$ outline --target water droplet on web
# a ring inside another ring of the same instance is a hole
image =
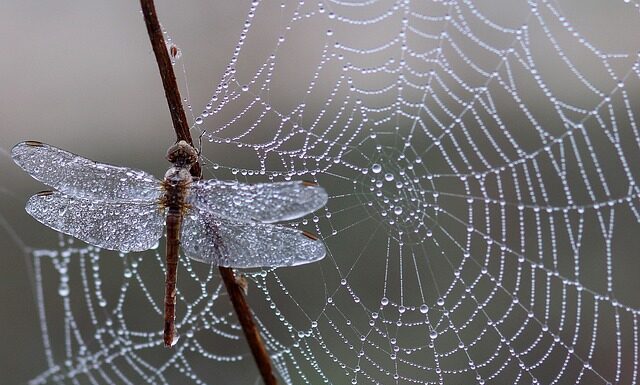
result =
[[[203,123],[203,119],[202,117],[198,117],[195,119],[195,123],[199,125],[201,125]]]
[[[58,289],[58,294],[63,297],[65,297],[69,295],[70,291],[69,285],[65,283],[61,283]]]
[[[438,337],[438,333],[434,330],[433,329],[430,333],[429,337],[432,339],[436,339]]]
[[[424,305],[421,305],[419,309],[422,314],[426,314],[428,311],[428,306],[426,304],[422,304]]]
[[[371,168],[372,172],[377,174],[381,172],[382,170],[382,168],[380,164],[374,163]]]
[[[394,209],[394,213],[397,215],[398,215],[402,214],[403,210],[404,209],[400,206],[396,206]]]
[[[394,175],[391,173],[386,173],[384,177],[386,181],[390,181],[394,180]]]

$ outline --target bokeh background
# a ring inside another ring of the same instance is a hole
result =
[[[143,169],[162,177],[167,166],[163,155],[175,138],[157,69],[137,1],[61,1],[51,2],[7,0],[0,3],[0,40],[3,50],[0,66],[0,245],[0,326],[0,383],[24,383],[47,369],[38,317],[32,261],[25,248],[57,249],[58,236],[29,217],[23,209],[26,198],[43,187],[15,166],[8,155],[13,144],[28,139],[43,141],[99,161]],[[211,98],[231,58],[247,16],[250,2],[200,1],[156,1],[160,19],[183,54],[175,66],[192,122]],[[605,51],[636,55],[640,46],[640,27],[638,9],[631,1],[557,0],[557,6],[586,41]],[[277,51],[278,72],[269,93],[271,104],[284,111],[299,103],[317,66],[319,48],[325,43],[331,23],[327,18],[314,18],[298,24],[283,49]],[[638,224],[631,214],[618,217],[614,280],[619,301],[634,309],[640,308],[637,251],[640,246],[637,236]],[[250,73],[267,60],[290,15],[277,4],[261,4],[238,62],[238,71]],[[257,167],[254,151],[231,146],[205,143],[203,150],[209,162],[231,167]],[[250,359],[237,363],[202,362],[202,369],[211,371],[220,383],[253,383],[257,377]],[[481,12],[506,25],[519,26],[526,20],[528,6],[521,1],[483,1]],[[542,76],[563,96],[577,105],[590,103],[581,86],[567,80],[566,69],[551,60]],[[551,31],[591,80],[604,88],[609,80],[599,77],[603,64],[577,49],[572,36]],[[350,43],[359,46],[396,34],[397,23],[374,23],[367,34],[350,34],[346,26],[334,33],[351,38]],[[345,260],[352,260],[351,237],[365,237],[373,230],[364,224],[328,241],[334,258],[345,254]],[[317,282],[307,280],[315,272],[311,270],[285,277],[293,287],[334,285],[332,276]],[[533,87],[530,95],[525,87],[519,91],[533,110],[548,108],[547,100]],[[592,266],[588,257],[582,259],[587,275],[605,275],[602,256],[596,256]],[[639,113],[637,73],[627,87],[633,97],[628,110]],[[539,56],[550,48],[543,31],[533,31],[532,36]],[[360,276],[353,282],[363,297],[377,285]],[[323,78],[328,88],[340,69],[329,69],[321,78],[319,89],[323,90]],[[326,92],[319,92],[305,100],[310,106],[326,101]],[[519,116],[504,114],[515,131],[520,125]],[[617,62],[622,74],[638,56]],[[163,276],[149,272],[149,282],[157,281],[159,295]],[[340,190],[338,181],[326,179],[327,190]],[[228,106],[220,119],[238,113],[238,107]],[[604,165],[605,172],[620,172],[614,163]],[[256,301],[257,311],[269,312],[266,304]],[[384,254],[386,238],[373,248]],[[332,201],[331,212],[339,212],[341,201]],[[216,119],[209,119],[202,127],[214,129]],[[349,218],[341,218],[338,226],[346,229]],[[472,77],[471,71],[460,67],[460,75]],[[472,48],[476,43],[459,39],[460,44]],[[361,18],[373,17],[377,11],[369,9]],[[375,81],[366,80],[358,85],[375,87]],[[493,41],[492,31],[478,38]],[[629,383],[631,368],[620,382]],[[242,353],[241,343],[229,349]],[[480,53],[473,57],[481,64],[484,56]],[[210,166],[208,177],[219,176]],[[629,159],[639,161],[637,151]],[[630,166],[637,171],[637,161]],[[159,322],[158,316],[148,322]],[[309,309],[316,306],[311,299]],[[320,7],[314,2],[309,8]]]

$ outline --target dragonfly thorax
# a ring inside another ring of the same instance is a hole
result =
[[[192,177],[190,173],[187,168],[174,166],[168,169],[164,177],[165,181],[171,185],[186,184],[192,182]]]
[[[164,193],[160,201],[161,205],[169,209],[169,215],[171,212],[178,213],[183,213],[184,209],[186,208],[185,203],[187,191],[187,187],[192,183],[193,179],[189,172],[186,168],[178,167],[173,166],[169,169],[165,175],[164,181],[162,182],[162,186]]]

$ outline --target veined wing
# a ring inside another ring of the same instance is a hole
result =
[[[29,200],[26,206],[26,211],[37,220],[50,228],[77,238],[85,242],[105,249],[118,250],[124,252],[148,250],[153,247],[162,236],[164,223],[164,211],[156,202],[126,201],[114,202],[100,201],[96,202],[80,198],[68,196],[58,192],[46,191],[33,196]]]
[[[309,233],[296,229],[269,224],[254,222],[240,222],[225,218],[215,217],[213,213],[195,208],[185,215],[181,237],[181,246],[184,253],[192,259],[221,266],[239,268],[270,267],[295,266],[312,262],[322,259],[326,253],[323,242],[319,240]]]
[[[151,175],[143,171],[95,162],[91,160],[43,143],[32,141],[27,141],[16,144],[12,150],[12,157],[14,161],[34,178],[68,195],[81,198],[115,201],[139,200],[156,201],[162,194],[160,182]]]
[[[192,205],[203,210],[212,211],[218,216],[238,221],[256,221],[266,223],[270,223],[295,219],[317,210],[326,204],[328,197],[326,191],[321,187],[310,182],[300,181],[254,184],[247,184],[231,181],[207,180],[205,181],[197,181],[192,184],[189,200]]]

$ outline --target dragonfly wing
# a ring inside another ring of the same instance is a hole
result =
[[[183,226],[181,244],[183,252],[189,257],[195,260],[220,266],[238,268],[273,267],[293,266],[309,263],[322,259],[326,253],[324,243],[309,233],[288,227],[255,222],[241,222],[214,216],[211,212],[195,209],[185,215]]]
[[[295,219],[317,210],[326,204],[328,197],[326,192],[322,187],[308,182],[302,181],[255,184],[246,184],[230,181],[208,180],[194,182],[191,187],[191,204],[203,210],[212,211],[219,216],[239,221],[254,221],[270,223]]]
[[[143,171],[95,162],[91,160],[43,143],[32,141],[27,141],[16,144],[12,150],[12,157],[15,162],[34,178],[68,195],[80,198],[115,201],[136,199],[140,200],[155,201],[162,195],[160,182],[151,175]]]
[[[58,192],[43,192],[30,197],[25,210],[37,220],[43,224],[57,231],[70,235],[90,244],[101,248],[125,252],[146,250],[152,248],[162,236],[164,221],[163,209],[156,203],[133,201],[127,202],[123,201],[119,202],[94,201],[68,196]]]

